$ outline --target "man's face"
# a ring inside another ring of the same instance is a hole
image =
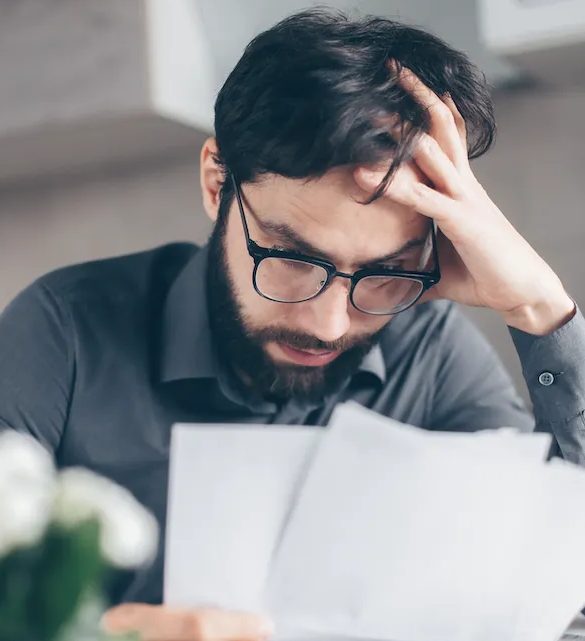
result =
[[[350,281],[338,277],[317,298],[299,303],[280,303],[265,299],[254,290],[252,278],[254,263],[247,250],[244,232],[237,202],[234,198],[227,217],[217,225],[211,240],[209,287],[211,320],[222,355],[247,385],[264,397],[316,399],[335,390],[357,366],[376,341],[382,329],[392,317],[370,315],[357,310],[351,304],[348,297]],[[329,172],[322,178],[308,182],[271,175],[254,184],[243,184],[242,191],[245,212],[251,238],[262,247],[279,247],[331,260],[341,272],[351,273],[363,267],[386,265],[415,270],[421,248],[411,249],[392,262],[381,263],[379,259],[398,250],[414,239],[424,239],[428,231],[428,219],[404,207],[382,199],[368,205],[359,204],[369,196],[357,186],[349,169],[339,168]]]

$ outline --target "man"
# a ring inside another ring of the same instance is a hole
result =
[[[325,425],[335,404],[350,398],[393,418],[430,429],[469,431],[511,425],[528,430],[534,426],[491,348],[453,303],[491,307],[510,328],[534,405],[537,429],[553,432],[559,453],[576,463],[585,461],[585,321],[553,271],[515,230],[475,179],[468,160],[488,150],[494,135],[492,107],[484,79],[464,56],[427,33],[382,19],[354,20],[316,10],[295,15],[254,39],[223,86],[216,103],[215,137],[207,140],[201,152],[201,184],[205,211],[216,223],[207,247],[176,243],[139,254],[66,268],[41,278],[12,302],[0,318],[0,425],[32,434],[53,452],[59,466],[86,465],[127,486],[164,524],[170,427],[175,421],[309,424]],[[175,611],[156,605],[162,599],[162,545],[154,567],[124,578],[112,591],[112,600],[143,602],[114,608],[105,619],[111,630],[140,629],[146,639],[262,639],[269,634],[268,622],[254,615],[209,609]]]

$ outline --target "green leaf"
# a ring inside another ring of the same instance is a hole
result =
[[[15,549],[11,554],[0,560],[0,639],[9,639],[13,641],[29,640],[34,641],[35,637],[31,629],[29,601],[33,589],[37,566],[42,554],[38,547]]]
[[[35,638],[53,640],[64,626],[72,620],[88,590],[99,590],[104,567],[99,544],[100,527],[97,520],[87,520],[71,530],[54,526],[49,529],[43,543],[43,552],[35,570],[35,580],[29,601],[29,616],[33,622],[33,631]]]

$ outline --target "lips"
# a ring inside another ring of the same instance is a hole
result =
[[[342,352],[338,351],[312,350],[311,351],[299,350],[283,343],[278,343],[278,346],[288,360],[295,362],[297,364],[307,366],[323,366],[333,361]]]

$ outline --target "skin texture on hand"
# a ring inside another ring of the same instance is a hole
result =
[[[439,251],[442,279],[422,300],[445,298],[468,305],[486,307],[500,313],[507,324],[532,334],[544,335],[563,325],[575,313],[575,306],[555,273],[511,224],[489,197],[471,170],[467,150],[465,123],[450,95],[438,96],[406,67],[399,71],[392,62],[391,67],[399,76],[399,83],[429,112],[430,132],[421,134],[413,154],[413,163],[428,180],[412,180],[413,172],[400,168],[383,196],[435,220],[440,231]],[[371,191],[379,186],[387,168],[359,167],[354,172],[355,181],[363,188]]]
[[[108,611],[102,618],[102,627],[107,633],[114,634],[137,632],[142,641],[265,641],[273,634],[273,626],[271,621],[262,616],[250,613],[229,611],[213,608],[182,609],[142,604],[123,604]]]

